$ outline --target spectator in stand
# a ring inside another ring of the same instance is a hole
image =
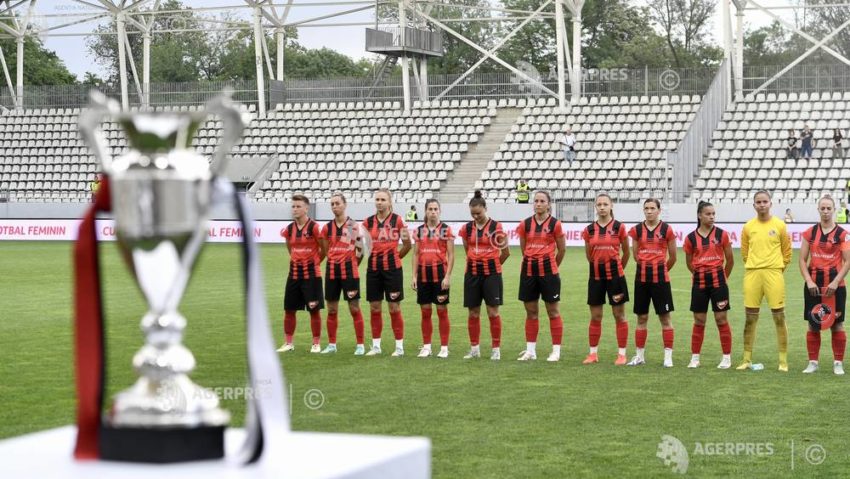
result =
[[[561,144],[564,150],[565,161],[569,162],[573,161],[576,157],[575,148],[576,143],[577,143],[575,135],[572,132],[570,127],[567,128],[561,141]]]
[[[833,154],[833,158],[844,158],[845,153],[843,141],[844,138],[842,134],[840,129],[835,128],[833,132],[833,148],[832,146]]]
[[[784,217],[784,222],[787,223],[792,223],[795,221],[794,220],[791,209],[787,208]]]
[[[798,149],[796,145],[798,140],[796,133],[793,129],[789,129],[788,134],[787,141],[786,139],[787,145],[786,149],[787,151],[787,159],[796,159],[798,154]]]
[[[813,139],[813,134],[808,125],[804,125],[804,129],[801,131],[800,136],[801,143],[800,156],[801,158],[810,159],[812,155],[814,142]]]

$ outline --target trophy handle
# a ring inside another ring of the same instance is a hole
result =
[[[226,168],[226,157],[239,140],[246,125],[241,113],[231,100],[232,90],[227,88],[222,95],[217,96],[208,102],[205,106],[206,112],[217,115],[222,119],[223,125],[223,132],[221,140],[213,155],[211,162],[211,169],[214,175],[221,173]]]
[[[111,167],[113,159],[109,152],[107,144],[100,126],[105,117],[113,114],[120,113],[120,107],[116,100],[109,98],[97,90],[91,90],[89,94],[90,100],[89,108],[81,112],[79,119],[79,125],[82,137],[91,149],[95,157],[101,164],[104,170],[107,174],[111,173]]]

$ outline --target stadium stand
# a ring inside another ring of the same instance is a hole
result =
[[[373,190],[384,185],[396,191],[399,202],[419,202],[443,190],[468,150],[478,142],[501,108],[521,108],[521,113],[476,183],[495,202],[512,202],[516,181],[525,176],[534,188],[551,189],[560,200],[585,200],[599,191],[621,192],[620,199],[638,199],[661,183],[666,173],[665,152],[676,148],[699,106],[700,96],[669,96],[653,97],[590,97],[561,111],[553,98],[532,99],[458,100],[416,103],[413,111],[406,115],[395,102],[287,103],[254,120],[234,152],[235,156],[276,155],[281,159],[278,170],[256,187],[255,198],[261,202],[286,201],[293,191],[302,191],[321,202],[340,189],[354,202],[370,200]],[[841,196],[850,171],[844,159],[833,159],[830,140],[832,128],[850,131],[850,93],[772,93],[749,96],[729,107],[713,136],[713,142],[687,200],[706,199],[721,203],[750,201],[753,191],[764,188],[774,192],[776,202],[809,202],[826,190]],[[8,190],[9,200],[62,202],[89,201],[89,186],[99,168],[77,132],[78,109],[6,110],[0,117],[0,190]],[[799,132],[806,123],[814,130],[816,143],[812,160],[787,158],[785,142],[789,128]],[[201,153],[210,154],[215,148],[222,123],[211,119],[199,132],[195,144]],[[558,140],[568,124],[576,133],[579,143],[577,161],[566,163]],[[103,127],[113,155],[121,155],[127,145],[116,124],[106,122]]]
[[[831,141],[833,127],[847,132],[850,127],[850,116],[846,113],[850,107],[850,92],[798,93],[793,92],[750,95],[735,104],[724,116],[713,135],[711,148],[689,197],[689,201],[694,202],[703,199],[721,203],[750,202],[754,192],[765,188],[773,193],[775,202],[814,202],[826,191],[834,192],[836,197],[843,197],[844,186],[850,175],[847,160],[832,158]],[[786,142],[789,129],[800,132],[807,123],[814,132],[816,145],[811,159],[787,159]]]
[[[57,202],[69,202],[88,201],[91,196],[89,186],[100,169],[89,149],[79,135],[78,124],[79,109],[35,109],[21,111],[11,110],[0,115],[0,173],[0,190],[8,190],[9,200]],[[208,154],[212,152],[218,136],[217,129],[221,128],[221,121],[209,120],[201,130],[195,142],[201,152]],[[108,121],[101,125],[113,156],[116,157],[126,151],[126,141],[117,124]],[[184,106],[176,110],[187,111],[193,108]],[[246,111],[254,110],[252,106],[245,107]]]
[[[596,97],[582,98],[580,103],[561,111],[552,99],[525,106],[515,125],[475,186],[486,191],[497,191],[496,202],[512,202],[514,185],[521,178],[530,179],[533,188],[553,190],[557,198],[569,200],[582,200],[590,198],[598,191],[622,191],[626,198],[637,199],[660,184],[666,174],[665,152],[676,149],[699,107],[700,96],[667,96]],[[567,125],[571,127],[577,138],[577,160],[568,163],[564,160],[560,140]]]
[[[256,196],[259,201],[284,201],[295,191],[301,191],[318,200],[328,199],[333,191],[343,191],[353,202],[371,199],[373,190],[383,186],[398,192],[397,199],[401,201],[421,201],[434,195],[471,145],[475,143],[496,114],[496,103],[472,99],[417,103],[410,114],[404,113],[397,102],[289,103],[254,122],[233,154],[279,154],[281,159],[279,170],[271,175]]]
[[[0,189],[8,189],[10,198],[28,201],[77,201],[88,198],[88,183],[93,180],[98,169],[78,134],[76,121],[79,110],[52,109],[40,110],[9,111],[0,116],[0,158],[5,159],[0,166]]]

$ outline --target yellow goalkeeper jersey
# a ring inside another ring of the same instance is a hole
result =
[[[756,217],[747,222],[743,228],[741,240],[741,253],[746,269],[783,269],[790,263],[792,254],[790,237],[787,232],[786,223],[773,215],[770,220],[763,222]]]

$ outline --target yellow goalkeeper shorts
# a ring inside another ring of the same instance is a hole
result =
[[[780,309],[785,307],[785,299],[786,291],[783,271],[779,269],[750,269],[745,271],[743,282],[744,304],[746,308],[760,308],[763,298],[767,298],[768,305],[772,309]]]

